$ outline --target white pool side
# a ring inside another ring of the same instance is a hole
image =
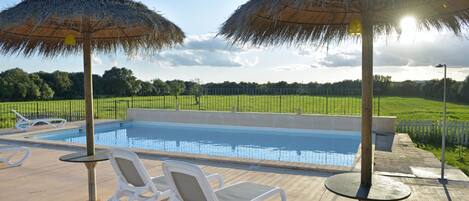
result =
[[[361,121],[360,116],[341,116],[319,115],[312,115],[304,114],[300,115],[294,114],[262,113],[249,113],[227,112],[188,111],[163,110],[149,109],[129,109],[127,113],[127,120],[134,121],[145,121],[181,123],[204,124],[226,125],[282,128],[310,129],[321,130],[359,131],[361,127]],[[373,131],[377,133],[395,133],[396,117],[380,117],[373,117]]]

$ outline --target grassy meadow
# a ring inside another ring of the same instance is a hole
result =
[[[387,97],[386,97],[381,98],[381,115],[396,116],[400,119],[408,119],[437,120],[442,119],[443,102],[418,98]],[[456,120],[469,121],[469,104],[465,104],[447,103],[447,113],[448,119],[452,120]]]

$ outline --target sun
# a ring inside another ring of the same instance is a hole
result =
[[[403,17],[400,22],[400,28],[401,28],[403,33],[413,33],[417,32],[417,22],[415,18],[416,17],[409,16],[405,16],[407,17]]]
[[[435,39],[435,35],[433,32],[429,31],[422,31],[418,29],[417,21],[415,17],[411,16],[406,16],[401,19],[400,23],[401,33],[399,36],[399,43],[403,44],[412,45],[416,44],[420,42],[433,42]]]

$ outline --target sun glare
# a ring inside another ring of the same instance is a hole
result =
[[[402,18],[400,22],[401,34],[399,37],[399,42],[403,44],[414,44],[420,41],[432,42],[435,39],[432,33],[433,32],[425,31],[419,31],[417,27],[417,21],[415,17],[411,16],[407,16]]]
[[[410,16],[405,16],[407,17],[402,18],[400,22],[400,26],[404,34],[406,32],[410,33],[418,31],[417,30],[416,19],[414,17]]]

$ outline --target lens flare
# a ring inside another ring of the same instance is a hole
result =
[[[415,18],[416,17],[409,16],[405,16],[407,17],[402,18],[400,22],[400,26],[403,32],[416,32],[417,30],[417,22]]]

